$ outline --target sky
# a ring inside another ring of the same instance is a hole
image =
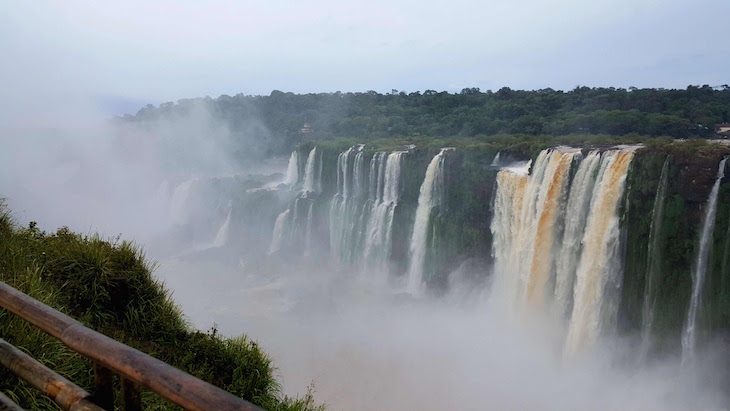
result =
[[[594,86],[683,88],[690,84],[715,86],[729,83],[730,44],[725,17],[730,16],[730,0],[546,0],[427,1],[423,0],[355,1],[139,1],[109,2],[0,0],[0,109],[0,122],[35,121],[39,110],[58,119],[92,108],[104,114],[134,113],[141,106],[192,97],[243,94],[268,94],[274,89],[299,93],[345,91],[437,90],[458,91],[466,87],[496,90],[504,86],[519,89],[549,88],[568,90],[578,85]]]

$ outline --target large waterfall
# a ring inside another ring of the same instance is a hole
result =
[[[600,164],[601,156],[599,152],[592,151],[581,161],[572,183],[566,207],[565,224],[562,243],[557,259],[554,298],[554,307],[560,317],[569,317],[572,308],[575,273],[582,244],[582,237],[589,211],[595,182],[595,172]]]
[[[442,214],[442,206],[457,214],[460,204],[448,203],[466,191],[447,191],[445,170],[457,170],[463,155],[446,156],[446,148],[427,160],[419,154],[413,156],[413,147],[390,151],[377,151],[356,144],[338,152],[316,147],[290,156],[286,184],[299,187],[297,194],[284,189],[279,194],[289,202],[275,220],[268,254],[285,252],[292,257],[309,256],[311,262],[325,260],[345,269],[372,277],[378,273],[392,277],[414,295],[420,295],[423,287],[443,286],[461,256],[448,260],[453,250],[436,249],[435,242],[461,240],[487,243],[493,254],[483,259],[485,272],[492,272],[490,296],[511,311],[529,310],[548,313],[565,327],[564,353],[569,356],[595,343],[600,336],[618,331],[618,317],[632,322],[630,326],[640,331],[642,358],[653,347],[652,334],[668,335],[666,317],[654,324],[655,309],[666,302],[664,250],[672,239],[662,233],[665,204],[678,199],[669,182],[673,164],[665,154],[663,163],[634,164],[637,147],[584,150],[562,147],[542,150],[532,161],[517,162],[511,154],[501,154],[502,162],[490,161],[476,167],[482,179],[492,179],[478,189],[493,193],[488,206],[477,204],[491,213],[483,231],[458,225],[450,213]],[[709,249],[725,161],[723,159],[707,203],[698,251],[692,269],[693,287],[681,344],[687,356],[694,351],[696,322],[707,269]],[[641,206],[643,231],[638,231],[626,221],[637,218],[628,206],[634,189],[626,191],[627,176],[633,167],[651,167],[651,174],[641,173],[641,199],[651,192],[653,207]],[[624,279],[627,231],[643,249],[631,260],[645,268],[631,269],[629,280]],[[469,194],[470,207],[475,207],[476,192]],[[217,237],[224,236],[225,222]],[[421,190],[413,190],[416,181]],[[463,236],[467,228],[471,237]]]
[[[560,232],[558,221],[563,218],[565,208],[563,204],[571,165],[577,153],[573,150],[556,150],[544,150],[539,154],[529,175],[519,169],[503,169],[497,176],[497,191],[492,229],[494,237],[495,273],[495,291],[501,298],[521,304],[526,301],[541,307],[546,296],[548,284]]]
[[[727,156],[720,162],[718,170],[717,176],[708,200],[704,220],[700,237],[699,250],[696,256],[696,261],[692,273],[693,284],[691,298],[686,322],[682,335],[682,356],[683,362],[691,361],[695,354],[696,338],[696,324],[700,301],[707,269],[710,244],[714,229],[719,189],[722,178],[723,180]]]
[[[617,211],[623,192],[624,184],[633,153],[627,150],[613,150],[602,153],[590,152],[580,163],[572,181],[569,180],[571,166],[580,155],[574,150],[554,149],[541,151],[528,175],[524,169],[503,169],[497,176],[498,187],[492,225],[495,272],[494,295],[512,304],[541,308],[555,307],[555,311],[562,315],[569,313],[569,328],[565,349],[571,352],[584,343],[589,344],[597,337],[604,313],[604,284],[620,274],[618,251],[619,232]]]
[[[441,199],[444,181],[443,170],[445,147],[432,159],[428,167],[422,184],[420,189],[412,236],[409,249],[410,255],[410,260],[407,281],[407,288],[410,293],[418,293],[422,284],[422,279],[427,247],[428,230],[432,209],[440,203]]]
[[[403,151],[374,153],[370,159],[369,172],[366,178],[363,146],[352,147],[338,156],[337,169],[337,192],[331,201],[329,217],[330,229],[330,246],[332,254],[340,264],[358,262],[367,268],[376,269],[386,269],[385,264],[389,255],[392,242],[392,229],[395,209],[400,196],[400,179]]]
[[[566,352],[575,352],[581,345],[594,343],[603,327],[608,328],[611,324],[605,324],[604,320],[611,317],[611,313],[605,313],[604,309],[615,305],[613,301],[607,303],[604,298],[605,284],[615,282],[615,277],[620,275],[619,241],[620,233],[617,211],[623,194],[628,169],[634,152],[626,151],[614,151],[604,153],[599,171],[585,231],[583,235],[583,248],[576,273],[573,307],[566,344]]]
[[[403,152],[390,152],[386,157],[384,171],[382,167],[383,159],[381,155],[379,159],[380,164],[372,163],[371,170],[379,169],[383,171],[378,173],[375,184],[371,184],[371,191],[375,188],[375,199],[369,199],[370,208],[365,229],[364,254],[363,256],[366,267],[372,267],[378,269],[385,269],[384,265],[390,252],[392,241],[392,231],[395,209],[400,196],[400,177]]]

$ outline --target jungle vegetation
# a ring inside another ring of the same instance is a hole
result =
[[[504,87],[496,91],[466,88],[457,93],[430,90],[408,93],[396,90],[384,94],[373,91],[299,94],[275,90],[269,95],[222,95],[215,99],[208,97],[182,100],[144,107],[135,114],[117,118],[117,123],[142,125],[160,119],[183,116],[202,105],[212,114],[214,120],[227,125],[234,139],[261,142],[261,148],[270,154],[284,154],[303,141],[339,138],[368,139],[423,136],[446,138],[516,134],[551,137],[572,134],[606,135],[619,136],[634,134],[650,137],[665,136],[675,138],[712,137],[715,133],[715,125],[730,122],[730,86],[712,87],[705,85],[681,89],[593,88],[580,86],[568,91],[548,89],[525,91]]]

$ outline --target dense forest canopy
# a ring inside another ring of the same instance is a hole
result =
[[[421,136],[446,137],[502,134],[563,135],[572,133],[622,135],[633,133],[648,136],[666,136],[678,138],[714,137],[716,125],[730,122],[730,87],[726,85],[715,87],[705,85],[676,89],[599,88],[579,87],[569,91],[546,89],[529,91],[515,90],[505,87],[497,91],[482,91],[478,88],[467,88],[458,93],[440,92],[432,90],[408,93],[396,90],[383,94],[377,92],[297,94],[274,90],[267,96],[237,95],[180,100],[176,103],[168,102],[156,107],[148,105],[135,114],[118,118],[119,122],[137,124],[184,116],[203,105],[215,120],[227,125],[234,139],[261,142],[261,148],[270,154],[284,153],[302,141],[340,137],[360,139]]]

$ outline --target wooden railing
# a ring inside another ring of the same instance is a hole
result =
[[[0,282],[0,306],[29,322],[59,340],[69,348],[88,358],[94,363],[95,385],[93,396],[6,342],[0,338],[0,363],[30,385],[46,394],[65,410],[114,410],[113,373],[120,375],[123,409],[133,411],[141,409],[140,388],[146,388],[186,409],[195,410],[262,410],[256,406],[212,385],[183,372],[172,366],[92,330],[72,318],[49,307],[4,283]],[[0,393],[0,411],[21,409],[8,398]]]

